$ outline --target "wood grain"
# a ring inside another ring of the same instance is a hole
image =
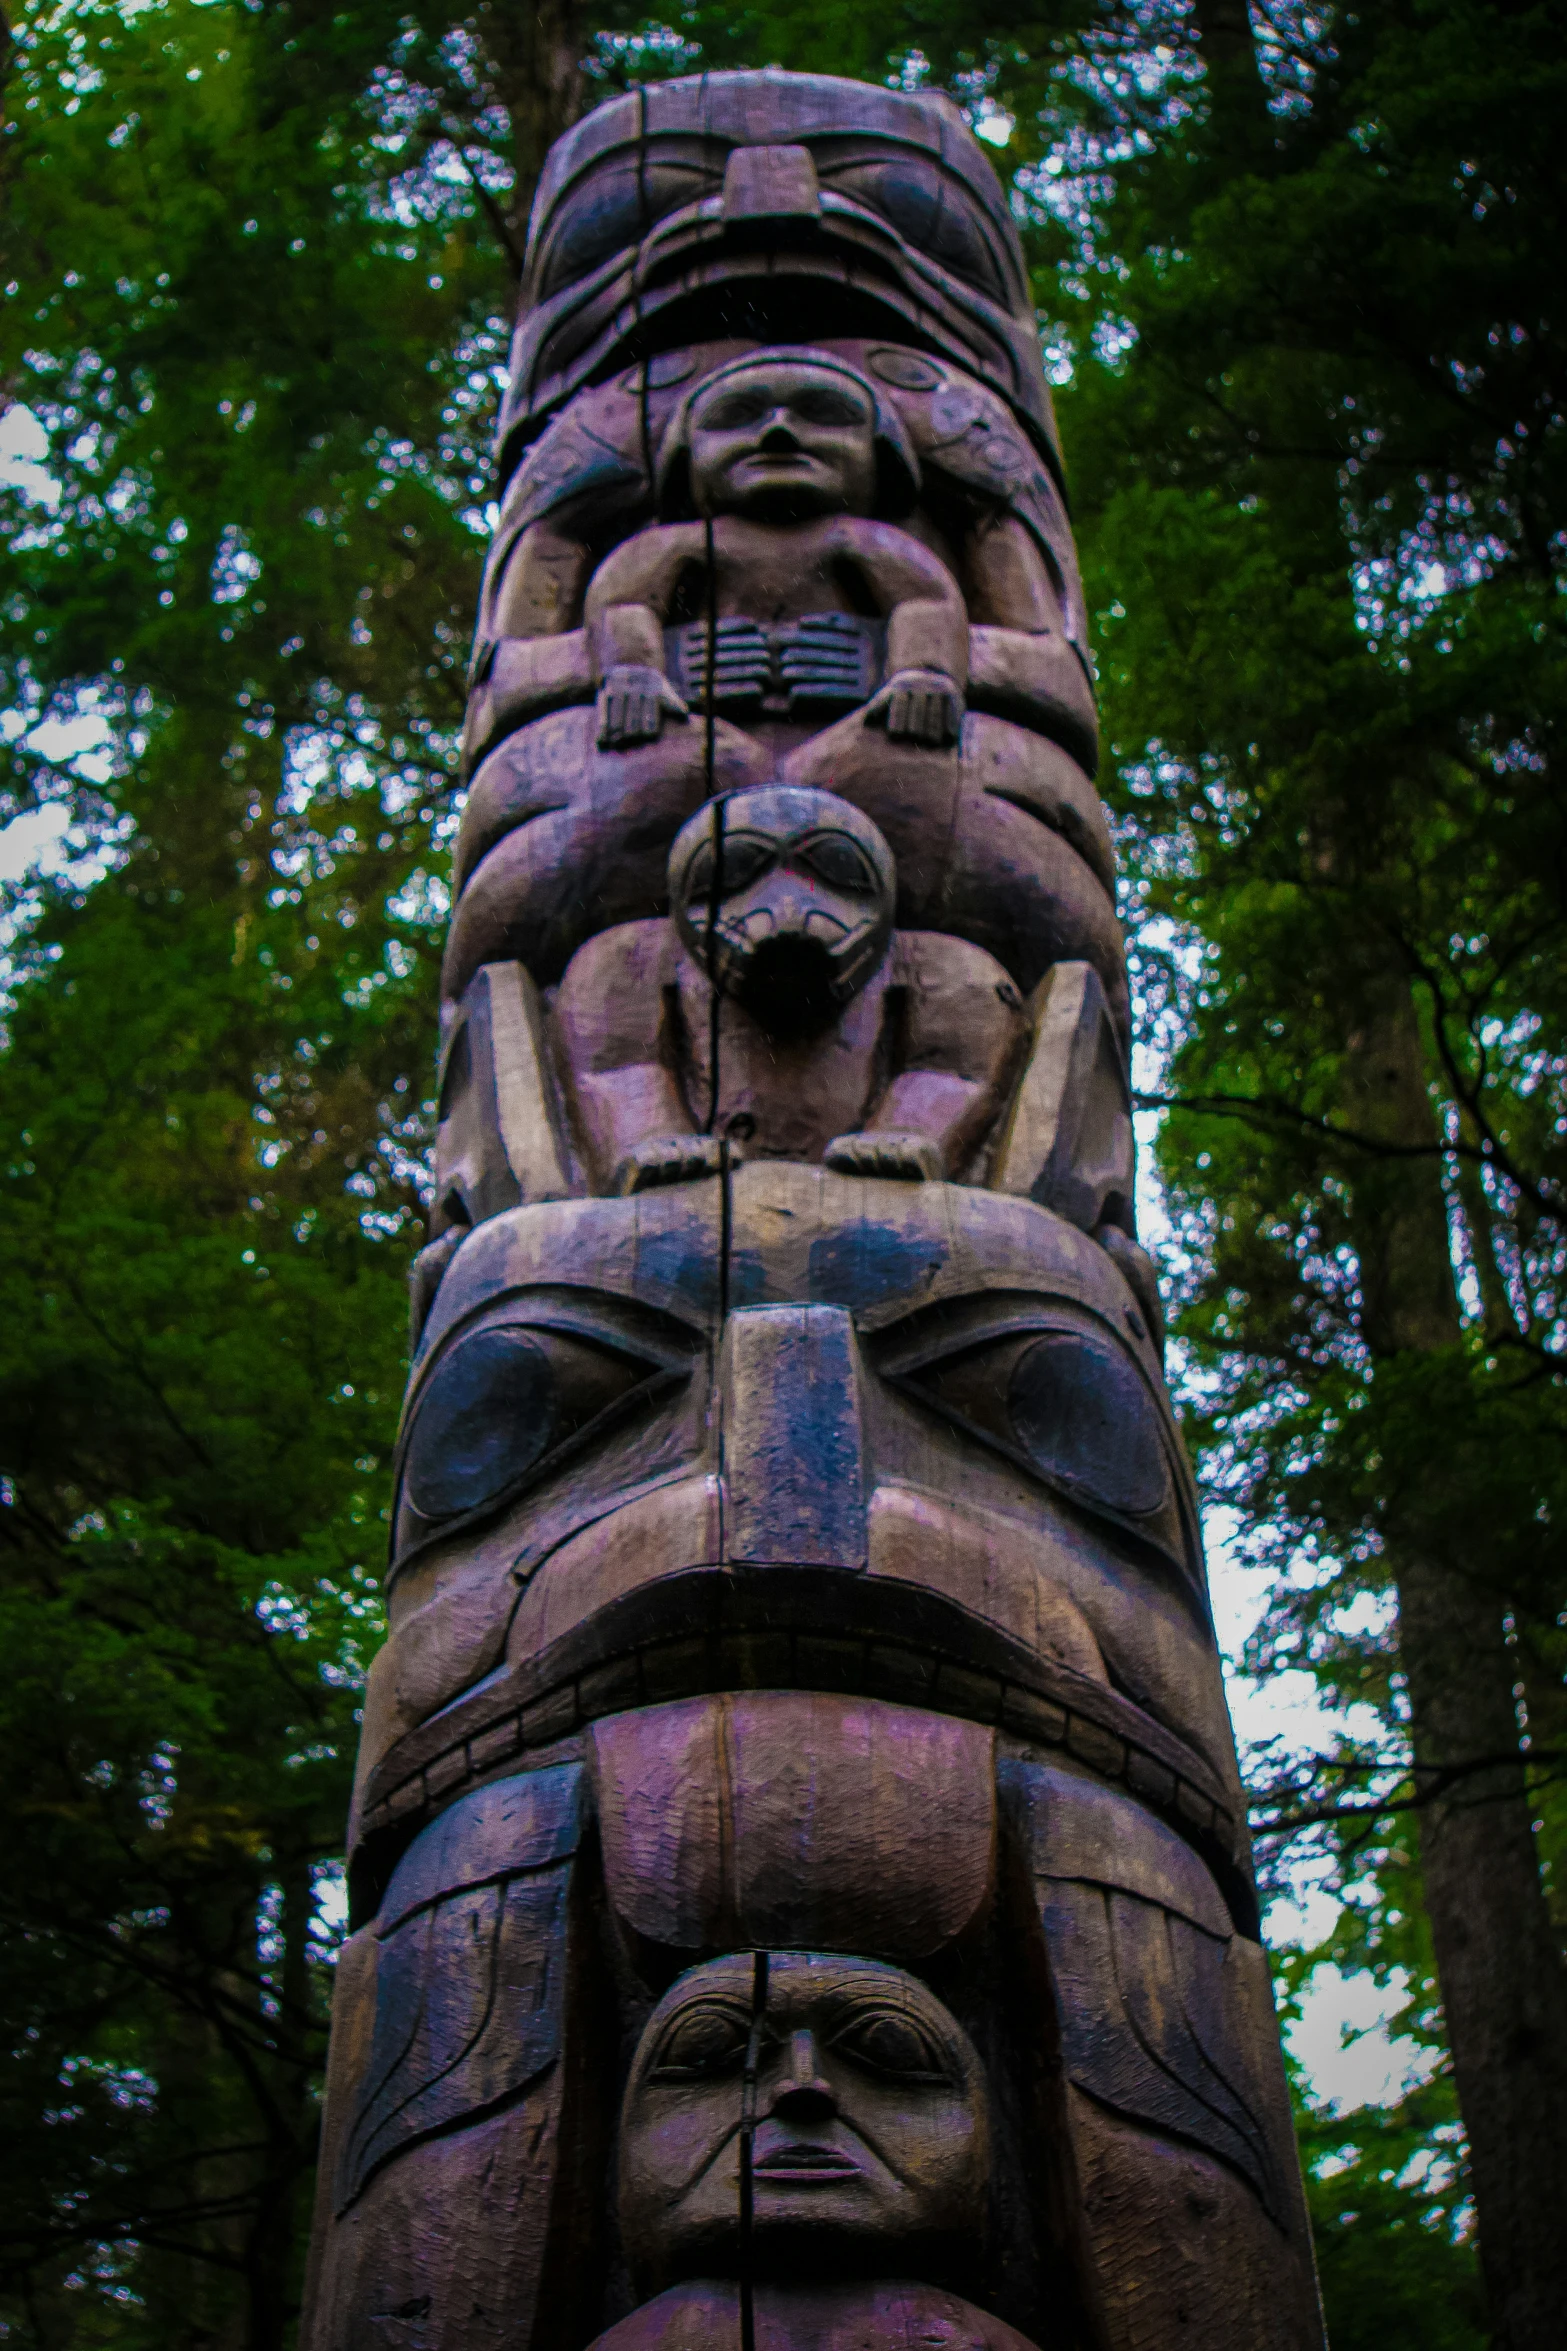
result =
[[[478,605],[445,957],[431,1236],[413,1275],[413,1363],[390,1494],[389,1634],[369,1673],[350,1837],[351,1934],[339,1961],[303,2351],[1321,2351],[1321,2322],[1192,1481],[1164,1380],[1157,1274],[1136,1233],[1127,976],[1080,579],[1030,285],[1008,198],[957,109],[942,97],[767,70],[653,81],[594,110],[553,149],[538,188],[498,445],[498,517]]]

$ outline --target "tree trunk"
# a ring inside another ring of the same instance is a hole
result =
[[[1391,1469],[1380,1524],[1399,1599],[1401,1655],[1408,1687],[1415,1763],[1434,1799],[1417,1812],[1422,1876],[1460,2108],[1468,2145],[1494,2351],[1559,2351],[1567,2312],[1567,1983],[1538,1864],[1514,1692],[1517,1670],[1506,1640],[1507,1597],[1463,1529],[1464,1462],[1450,1447],[1402,1474]],[[1362,1289],[1360,1329],[1373,1360],[1373,1385],[1396,1395],[1401,1371],[1463,1344],[1423,1042],[1406,972],[1389,957],[1344,975],[1346,1122],[1397,1150],[1428,1150],[1430,1157],[1360,1155],[1347,1163]],[[1273,139],[1246,0],[1198,0],[1189,20],[1207,67],[1210,154],[1227,179],[1265,168]],[[1323,580],[1347,580],[1348,559],[1332,481],[1293,464],[1274,484],[1320,535]],[[1364,822],[1325,780],[1317,864],[1324,876],[1367,878]],[[1503,1303],[1494,1280],[1485,1300],[1493,1316]]]
[[[1505,1597],[1488,1581],[1486,1560],[1445,1552],[1443,1490],[1456,1465],[1448,1460],[1427,1463],[1420,1491],[1392,1497],[1385,1534],[1399,1594],[1401,1654],[1408,1685],[1416,1766],[1423,1775],[1486,1763],[1444,1784],[1417,1816],[1425,1895],[1470,2162],[1495,2351],[1558,2351],[1567,2307],[1567,1988],[1538,1865],[1514,1694],[1515,1668],[1505,1637]],[[1403,1359],[1454,1347],[1461,1339],[1439,1165],[1436,1157],[1371,1160],[1355,1173],[1355,1216],[1362,1274],[1362,1332],[1381,1376]],[[1374,981],[1347,1047],[1346,1108],[1351,1124],[1392,1145],[1437,1143],[1419,1027],[1407,982],[1400,975]]]
[[[275,2025],[276,2059],[267,2069],[270,2110],[265,2118],[266,2154],[245,2246],[247,2311],[245,2351],[281,2351],[300,2304],[303,2247],[297,2230],[301,2210],[309,2201],[300,2194],[313,2162],[316,2128],[309,2088],[313,2060],[319,2063],[319,2044],[312,2020],[308,1936],[313,1904],[308,1857],[298,1854],[280,1858],[279,1879],[282,1897],[277,1924],[280,1952],[273,1979],[279,2010]]]
[[[510,121],[515,182],[506,207],[513,257],[520,265],[535,188],[551,145],[578,118],[587,86],[582,69],[581,48],[587,32],[573,0],[544,0],[544,5],[523,10],[487,5],[478,18],[480,38],[491,67],[491,87]]]

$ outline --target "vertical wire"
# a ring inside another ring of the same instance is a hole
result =
[[[740,2351],[755,2351],[755,2323],[753,2274],[754,2198],[754,2143],[761,2036],[768,1995],[769,1953],[759,1949],[753,1956],[752,2017],[744,2064],[740,2145],[739,2210],[740,2244],[739,2251]]]
[[[647,92],[644,84],[638,91],[637,177],[638,191],[638,244],[634,266],[633,295],[640,360],[638,375],[639,420],[642,458],[650,501],[655,490],[649,407],[649,357],[642,333],[642,247],[650,226],[647,181]]]
[[[704,660],[704,787],[713,814],[710,842],[711,852],[706,957],[709,992],[709,1100],[705,1131],[710,1135],[715,1133],[719,1101],[719,997],[717,981],[718,916],[722,900],[722,871],[724,836],[724,806],[715,796],[716,768],[716,586],[713,524],[710,517],[705,521],[706,637]]]
[[[720,1102],[720,997],[717,971],[719,914],[723,895],[722,873],[725,830],[725,803],[716,793],[716,576],[713,521],[706,517],[704,529],[706,580],[705,598],[706,636],[704,659],[704,785],[712,815],[710,837],[711,860],[705,961],[709,993],[708,1022],[709,1084],[705,1133],[715,1135]],[[720,1322],[727,1320],[732,1226],[731,1169],[728,1136],[719,1136],[720,1221],[718,1299]]]

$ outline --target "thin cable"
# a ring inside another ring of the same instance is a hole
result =
[[[634,302],[637,325],[637,337],[642,353],[638,374],[639,419],[642,457],[649,498],[653,500],[655,488],[650,416],[649,358],[641,337],[643,297],[640,250],[634,277]],[[647,94],[645,85],[638,89],[637,175],[638,189],[638,238],[646,237],[650,225],[647,180]]]
[[[754,2144],[761,2037],[768,1995],[769,1953],[757,1949],[753,1958],[752,2017],[744,2064],[740,2142],[739,2211],[740,2243],[739,2251],[740,2351],[755,2351],[755,2325],[753,2279],[754,2191]]]
[[[719,994],[717,977],[718,921],[723,892],[724,804],[715,795],[716,773],[716,584],[713,523],[710,517],[705,522],[706,594],[706,639],[704,663],[704,781],[706,797],[713,811],[706,947],[706,969],[709,988],[709,1098],[705,1132],[711,1136],[716,1130],[719,1101]]]

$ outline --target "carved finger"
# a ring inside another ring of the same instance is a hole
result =
[[[944,1171],[940,1148],[928,1137],[908,1132],[891,1130],[878,1133],[852,1133],[833,1139],[824,1153],[825,1165],[840,1173],[914,1182],[941,1180]]]
[[[665,681],[657,672],[639,668],[619,667],[609,670],[598,697],[599,747],[606,749],[624,748],[656,739],[661,730],[668,690]]]
[[[722,1160],[722,1146],[716,1138],[692,1135],[655,1138],[639,1145],[621,1159],[613,1173],[613,1190],[624,1196],[675,1183],[699,1179],[719,1172]]]

